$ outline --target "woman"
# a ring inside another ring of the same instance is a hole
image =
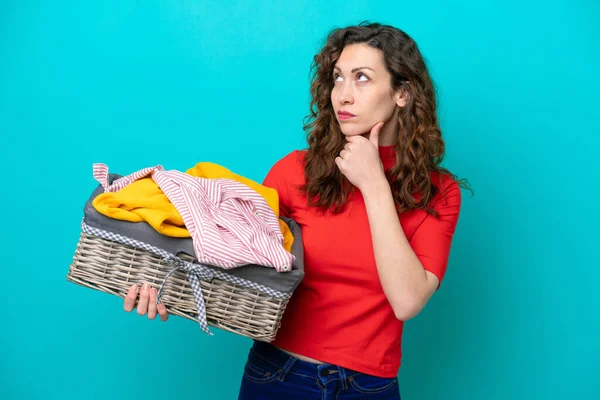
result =
[[[241,386],[239,399],[399,399],[398,374],[401,357],[401,339],[404,322],[418,314],[438,288],[446,270],[452,239],[458,219],[461,202],[460,186],[469,187],[440,165],[444,154],[444,143],[438,123],[433,83],[416,44],[407,34],[391,26],[363,23],[331,32],[322,50],[315,56],[311,84],[312,103],[304,128],[307,133],[308,150],[290,152],[273,166],[263,184],[277,190],[280,197],[280,214],[294,219],[302,228],[305,257],[305,277],[290,300],[275,340],[271,344],[255,341],[250,351]],[[168,316],[163,304],[156,305],[156,291],[143,287],[137,313],[166,320]],[[137,297],[137,285],[133,285],[125,300],[125,310],[132,311]]]

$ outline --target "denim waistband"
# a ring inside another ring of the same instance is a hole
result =
[[[344,388],[347,384],[347,379],[355,375],[360,374],[360,372],[349,369],[333,364],[328,363],[318,364],[302,360],[279,349],[272,344],[255,340],[251,350],[258,356],[271,363],[279,367],[282,372],[282,381],[288,373],[291,373],[316,378],[324,383],[334,379],[340,379]]]

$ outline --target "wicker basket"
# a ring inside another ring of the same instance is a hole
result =
[[[118,296],[124,298],[130,286],[135,283],[149,282],[152,287],[158,288],[168,274],[174,267],[173,263],[145,250],[82,232],[67,277],[70,282]],[[216,278],[209,282],[201,279],[200,284],[205,304],[208,325],[268,343],[274,339],[289,298],[277,298],[256,290],[237,285],[227,281]],[[177,270],[165,282],[162,290],[161,299],[169,313],[193,320],[198,321],[195,298],[185,272]],[[180,257],[186,261],[195,262],[191,257],[186,258]]]

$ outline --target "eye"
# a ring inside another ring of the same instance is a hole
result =
[[[357,77],[360,82],[364,82],[369,80],[369,79],[364,73],[360,72],[357,75]],[[362,78],[361,77],[366,79],[359,79]]]
[[[338,74],[336,72],[333,76],[333,81],[336,82],[338,81],[339,80],[337,79],[342,77]]]

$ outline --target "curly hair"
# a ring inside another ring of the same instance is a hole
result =
[[[307,196],[309,206],[314,206],[340,214],[345,208],[347,199],[353,190],[352,185],[336,166],[335,159],[345,145],[345,138],[336,119],[330,97],[334,83],[331,78],[333,69],[345,46],[351,44],[366,44],[381,51],[387,69],[391,76],[392,89],[405,91],[408,98],[406,105],[400,110],[398,140],[395,145],[396,159],[395,165],[386,173],[398,212],[414,209],[422,209],[437,217],[437,212],[428,205],[439,189],[432,181],[431,171],[438,171],[440,178],[439,187],[444,173],[452,177],[460,186],[471,190],[465,179],[458,180],[456,176],[441,166],[445,148],[436,113],[436,98],[433,83],[423,58],[414,40],[404,32],[392,26],[375,23],[363,22],[356,26],[335,29],[330,32],[323,48],[315,56],[311,65],[310,112],[304,119],[303,128],[307,136],[308,149],[304,170],[307,183],[300,188]],[[418,201],[414,193],[422,193]]]

